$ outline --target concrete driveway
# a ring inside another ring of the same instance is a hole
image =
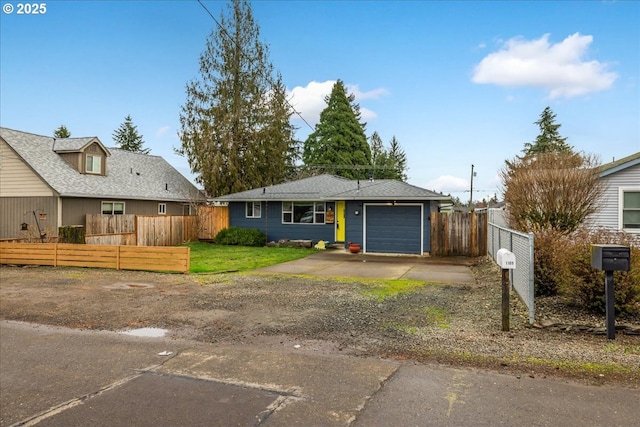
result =
[[[309,275],[331,277],[349,277],[383,279],[403,279],[448,284],[476,284],[475,279],[469,267],[473,262],[471,258],[458,257],[442,258],[436,257],[358,254],[352,254],[347,251],[336,249],[323,251],[302,259],[287,262],[255,270],[257,272]]]

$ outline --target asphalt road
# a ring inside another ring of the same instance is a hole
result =
[[[316,353],[312,345],[302,342],[299,348],[266,349],[245,347],[226,347],[160,338],[144,338],[108,332],[79,331],[3,321],[0,325],[0,426],[209,426],[484,426],[506,425],[543,426],[631,426],[639,424],[640,390],[621,387],[587,386],[575,383],[518,375],[508,375],[476,370]]]

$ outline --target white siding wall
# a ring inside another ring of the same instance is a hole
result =
[[[588,222],[589,226],[596,227],[605,227],[620,230],[620,194],[619,190],[621,187],[627,190],[637,189],[640,192],[640,165],[636,165],[604,177],[602,179],[605,184],[605,191],[601,200],[599,211],[591,217]]]
[[[45,197],[54,196],[52,189],[31,170],[4,141],[0,140],[0,197]]]

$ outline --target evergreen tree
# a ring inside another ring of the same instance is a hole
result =
[[[407,181],[408,177],[406,172],[408,168],[407,163],[407,159],[405,151],[401,147],[395,136],[393,136],[390,143],[390,147],[388,156],[389,158],[389,163],[393,168],[394,174],[394,178],[403,181]]]
[[[133,124],[131,116],[127,115],[124,122],[120,126],[120,127],[113,132],[113,139],[117,147],[129,151],[143,154],[147,154],[151,151],[148,148],[144,149],[142,148],[144,144],[143,136],[138,133],[137,126]]]
[[[187,157],[192,171],[197,174],[197,180],[212,197],[281,182],[287,177],[288,165],[294,163],[296,141],[293,137],[294,129],[288,122],[292,110],[285,98],[285,89],[280,76],[272,83],[273,66],[268,59],[268,47],[259,40],[259,27],[254,21],[251,6],[244,0],[233,0],[221,14],[218,25],[207,38],[205,49],[200,56],[200,76],[186,84],[187,101],[181,108],[181,148],[176,152]]]
[[[403,181],[407,181],[406,169],[407,171],[407,163],[406,154],[395,137],[393,137],[390,143],[389,149],[385,148],[378,133],[374,132],[370,138],[371,164],[373,170],[371,174],[374,179],[394,179]]]
[[[538,121],[534,122],[540,129],[540,133],[534,142],[530,143],[525,143],[523,152],[527,155],[537,154],[551,152],[569,153],[573,152],[573,147],[566,143],[567,138],[561,137],[559,133],[560,124],[555,123],[556,114],[553,113],[548,105],[542,112]]]
[[[67,128],[63,123],[61,126],[54,131],[53,136],[54,138],[59,139],[70,138],[71,134]]]
[[[388,155],[381,138],[378,133],[374,131],[370,138],[371,163],[373,168],[372,174],[373,178],[378,179],[382,179],[386,178],[388,162]]]
[[[331,94],[324,99],[328,106],[322,111],[319,122],[304,144],[303,153],[303,161],[306,166],[329,165],[335,167],[335,174],[349,178],[365,178],[364,174],[359,168],[367,169],[371,163],[371,154],[365,132],[365,124],[360,122],[360,110],[353,94],[347,95],[344,83],[339,79],[333,86]]]
[[[254,175],[253,180],[260,186],[279,184],[285,180],[293,178],[295,174],[296,162],[299,158],[299,144],[295,139],[295,127],[291,125],[290,118],[293,113],[286,99],[286,87],[282,81],[282,77],[279,72],[268,96],[264,119],[265,125],[258,132],[255,144],[249,145],[247,153],[247,159],[252,166],[246,170]]]

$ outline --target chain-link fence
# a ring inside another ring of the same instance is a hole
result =
[[[514,253],[516,258],[516,268],[510,272],[510,282],[529,311],[529,323],[533,324],[535,320],[534,297],[534,237],[533,233],[524,233],[509,229],[493,222],[490,214],[488,223],[487,244],[488,252],[495,262],[498,249],[504,248]]]

